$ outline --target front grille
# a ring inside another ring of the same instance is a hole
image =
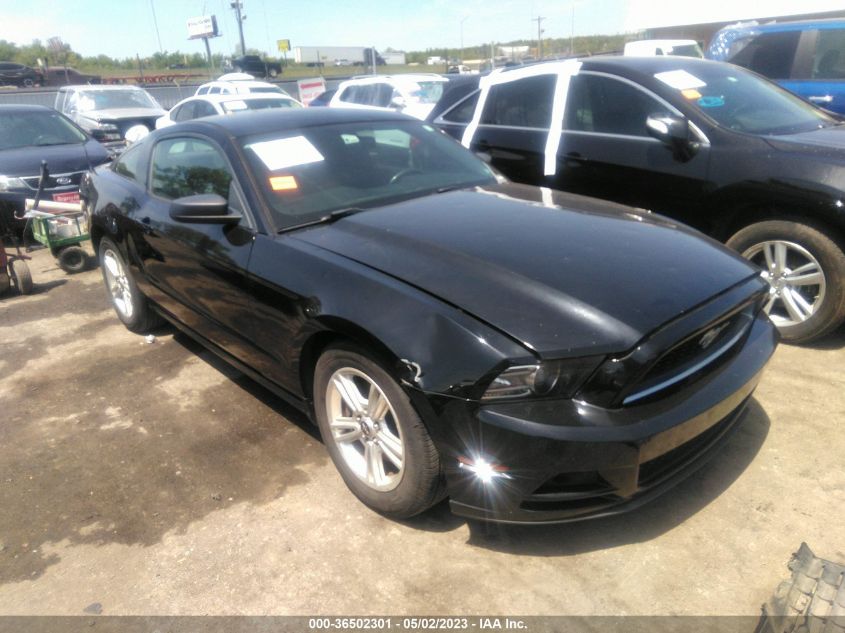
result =
[[[63,189],[72,186],[78,187],[81,181],[82,175],[86,172],[81,171],[62,174],[51,174],[45,190],[48,191],[55,189]],[[40,176],[22,177],[25,184],[33,190],[37,190],[40,178]],[[60,184],[56,180],[68,178],[70,182]]]
[[[659,393],[665,393],[667,389],[677,388],[713,370],[732,356],[740,347],[749,329],[756,311],[756,303],[751,303],[742,310],[714,322],[672,347],[655,361],[623,400],[624,406],[641,402]]]

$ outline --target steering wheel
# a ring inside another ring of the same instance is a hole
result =
[[[401,179],[408,175],[415,173],[424,173],[419,169],[415,168],[411,167],[412,168],[405,168],[393,175],[389,181],[390,186],[391,185],[397,182]]]

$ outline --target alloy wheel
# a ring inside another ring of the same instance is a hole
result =
[[[357,478],[374,490],[384,492],[395,489],[401,481],[405,465],[405,446],[395,411],[384,392],[369,376],[357,369],[346,367],[334,372],[329,380],[326,393],[327,416],[332,438],[344,462]]]
[[[123,265],[119,257],[113,250],[107,249],[103,255],[103,264],[105,272],[106,284],[115,306],[122,316],[127,319],[131,319],[134,312],[134,308],[131,289],[128,278]]]
[[[805,248],[798,244],[782,240],[773,240],[756,244],[744,251],[742,255],[764,269],[762,275],[770,285],[770,293],[764,309],[779,328],[786,328],[804,323],[817,312],[824,300],[826,288],[826,279],[822,268],[817,259]]]

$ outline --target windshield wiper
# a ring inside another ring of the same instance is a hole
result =
[[[330,223],[342,218],[367,210],[359,207],[351,207],[334,210],[316,219],[280,229],[277,233],[283,233],[311,226]]]

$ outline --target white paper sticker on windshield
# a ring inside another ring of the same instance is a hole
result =
[[[706,83],[685,70],[676,70],[654,74],[655,78],[669,86],[678,90],[685,90],[706,87]]]
[[[247,147],[255,152],[270,172],[301,165],[322,161],[325,157],[303,136],[297,136],[252,144]]]
[[[247,105],[245,101],[241,100],[234,100],[223,103],[225,108],[230,111],[243,110],[247,109]]]

